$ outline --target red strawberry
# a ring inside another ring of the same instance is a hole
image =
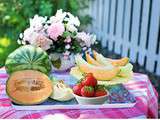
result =
[[[93,96],[97,97],[107,95],[107,93],[104,89],[100,89],[95,91],[95,95]]]
[[[81,96],[81,88],[84,86],[80,83],[76,85],[73,87],[73,92],[77,95]]]
[[[86,73],[84,80],[83,78],[82,84],[86,86],[90,86],[95,87],[97,85],[97,81],[94,77],[92,73],[88,73],[87,75]]]
[[[83,87],[82,87],[81,91],[81,95],[85,97],[93,97],[94,95],[94,88],[90,86],[85,86]]]

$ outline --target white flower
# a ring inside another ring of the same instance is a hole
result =
[[[69,21],[66,25],[67,32],[68,31],[73,32],[77,32],[77,28],[72,24],[70,24]]]
[[[20,46],[22,43],[23,42],[19,39],[18,38],[17,42]]]
[[[63,12],[61,8],[60,10],[57,10],[56,15],[51,17],[50,18],[49,23],[58,22],[62,22],[64,19],[66,15],[66,12]]]
[[[48,17],[44,17],[36,15],[31,19],[30,20],[30,27],[32,28],[36,31],[38,31],[42,29],[43,28],[43,24],[46,22],[47,18]]]
[[[26,45],[26,43],[23,39],[21,42],[22,45]]]
[[[68,44],[65,46],[65,49],[70,49],[71,46]]]
[[[69,17],[70,18],[65,18],[65,21],[69,22],[69,24],[77,26],[77,27],[80,26],[80,22],[78,18],[79,17],[74,17],[71,13],[67,12],[67,14]]]
[[[81,48],[84,50],[85,50],[88,48],[86,47]]]
[[[30,44],[34,44],[36,39],[37,38],[39,34],[36,32],[35,32],[33,28],[28,28],[24,31],[23,35],[23,39],[24,41],[28,41]]]
[[[21,39],[23,38],[23,34],[21,32],[19,35],[20,40]]]
[[[76,37],[83,42],[84,42],[84,44],[82,43],[79,45],[84,46],[85,43],[85,46],[89,47],[94,44],[95,44],[96,38],[96,36],[95,35],[91,35],[88,33],[83,32],[79,32],[79,34],[78,32]]]

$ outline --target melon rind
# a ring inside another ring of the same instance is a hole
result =
[[[11,53],[7,58],[5,63],[5,67],[8,74],[10,74],[16,71],[25,70],[35,70],[39,71],[48,75],[50,73],[51,69],[51,63],[49,59],[49,57],[45,51],[44,51],[39,47],[37,47],[29,45],[25,45],[25,46],[20,47]]]

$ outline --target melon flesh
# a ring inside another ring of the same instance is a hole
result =
[[[81,57],[83,56],[77,55],[76,55],[75,59],[76,63],[81,71],[84,73],[92,73],[94,77],[98,80],[110,80],[114,78],[119,73],[120,69],[116,67],[112,66],[103,66],[105,67],[101,66],[95,66],[88,63]]]
[[[40,72],[32,70],[22,70],[24,71],[19,71],[12,73],[7,82],[6,89],[6,91],[8,95],[12,100],[14,102],[18,104],[22,104],[27,105],[37,104],[42,102],[44,101],[51,95],[52,91],[52,83],[46,75]]]

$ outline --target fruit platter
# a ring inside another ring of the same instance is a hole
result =
[[[60,76],[55,73],[51,71],[51,63],[47,54],[42,48],[29,45],[25,45],[20,47],[10,54],[7,59],[5,65],[6,70],[9,75],[8,79],[6,83],[6,92],[8,96],[12,102],[13,107],[19,110],[31,110],[64,109],[85,109],[108,108],[117,108],[132,107],[135,105],[136,101],[135,97],[122,85],[131,79],[132,79],[133,69],[132,65],[127,57],[120,59],[112,59],[104,57],[103,55],[93,50],[92,51],[92,55],[85,51],[83,54],[79,54],[75,55],[75,66],[72,67],[69,72],[66,76],[62,74]]]

